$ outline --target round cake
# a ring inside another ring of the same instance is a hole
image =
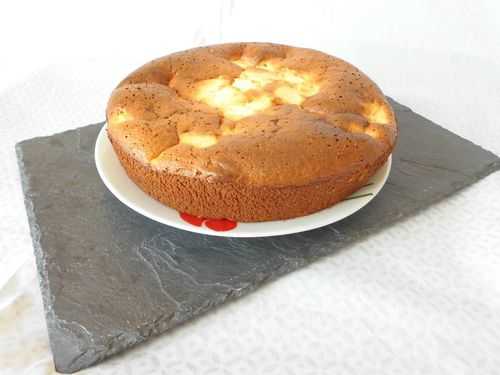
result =
[[[208,46],[172,54],[150,62],[133,72],[120,83],[111,95],[107,108],[107,133],[115,151],[128,176],[145,192],[164,204],[181,212],[205,218],[222,218],[245,222],[285,219],[306,215],[333,205],[363,186],[385,162],[393,150],[397,134],[397,127],[393,110],[377,85],[358,69],[345,61],[315,50],[265,43],[240,43]]]

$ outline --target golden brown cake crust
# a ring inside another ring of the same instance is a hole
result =
[[[393,112],[379,88],[363,73],[348,63],[318,51],[273,44],[243,43],[211,46],[184,51],[155,60],[138,69],[123,80],[113,92],[107,107],[108,135],[121,162],[131,179],[146,192],[163,203],[180,211],[203,217],[232,219],[239,221],[258,221],[282,219],[305,215],[327,207],[341,200],[366,183],[392,152],[397,134],[397,127]]]

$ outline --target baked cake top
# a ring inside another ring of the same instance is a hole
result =
[[[303,185],[351,173],[353,169],[363,168],[388,155],[394,146],[397,130],[394,114],[380,89],[364,73],[345,61],[315,50],[265,43],[238,43],[217,45],[193,49],[169,55],[152,61],[130,74],[113,92],[107,107],[108,132],[112,138],[137,159],[158,171],[221,181],[231,181],[259,186],[278,186]]]

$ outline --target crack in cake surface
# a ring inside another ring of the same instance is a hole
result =
[[[240,59],[232,62],[244,69],[236,79],[222,76],[198,82],[192,99],[206,104],[221,111],[222,115],[231,120],[238,120],[266,110],[274,105],[287,104],[300,105],[306,98],[314,95],[320,91],[320,85],[309,73],[301,72],[283,66],[277,61],[266,60],[256,64]]]

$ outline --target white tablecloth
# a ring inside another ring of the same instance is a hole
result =
[[[393,227],[268,285],[251,294],[82,373],[87,374],[256,374],[496,374],[500,369],[500,174],[495,173],[462,192]],[[143,59],[141,51],[130,50],[128,58],[110,53],[100,58],[74,59],[38,71],[28,79],[4,88],[0,100],[0,374],[51,374],[53,369],[14,150],[15,142],[38,135],[45,135],[103,120],[104,107],[111,89],[125,73]],[[449,49],[433,48],[433,34],[442,39],[443,29],[434,26],[424,30],[429,46],[422,39],[411,48],[404,42],[369,36],[351,45],[334,35],[330,43],[322,32],[322,38],[276,31],[274,40],[313,46],[353,61],[374,78],[388,95],[472,141],[500,155],[500,129],[498,117],[500,77],[499,50],[492,50],[493,39],[486,39],[488,50],[459,48],[462,44],[454,38]],[[209,33],[207,28],[195,31],[191,44],[233,39],[254,39],[249,32],[230,33],[238,24],[238,12],[229,6],[227,13],[220,13],[222,27]],[[463,32],[465,46],[474,46],[474,30]],[[489,11],[483,9],[484,25],[492,23]],[[406,21],[395,23],[390,27],[417,27]],[[343,17],[333,17],[343,27]],[[368,16],[359,22],[372,22]]]

